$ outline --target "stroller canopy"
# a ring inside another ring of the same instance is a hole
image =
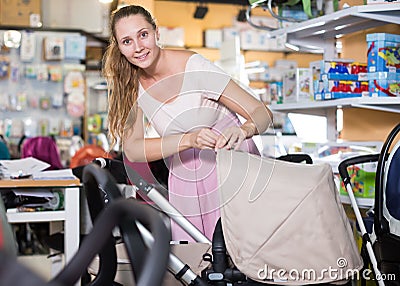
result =
[[[250,279],[265,283],[282,283],[286,285],[297,285],[325,283],[350,279],[363,265],[348,219],[341,203],[334,181],[331,167],[327,164],[308,165],[275,160],[237,151],[219,150],[217,156],[217,165],[221,205],[221,219],[224,237],[228,252],[235,266]]]

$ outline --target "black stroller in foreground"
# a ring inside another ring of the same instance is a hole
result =
[[[111,194],[119,192],[116,184],[110,173],[97,166],[89,166],[83,172],[83,182],[90,201],[97,203],[90,208],[91,215],[94,219],[93,227],[83,240],[77,253],[54,278],[49,281],[45,281],[27,268],[18,263],[11,251],[4,248],[3,239],[12,237],[12,235],[6,235],[7,227],[5,212],[0,215],[0,285],[37,286],[51,285],[56,286],[69,286],[78,283],[97,254],[103,258],[100,273],[87,285],[112,285],[115,276],[116,262],[115,241],[112,233],[115,227],[123,228],[123,224],[135,225],[135,221],[142,226],[142,230],[152,235],[152,248],[142,248],[137,243],[134,249],[128,247],[131,240],[137,242],[136,238],[130,236],[137,234],[129,230],[123,234],[129,256],[136,258],[129,261],[135,270],[136,286],[161,285],[166,267],[170,248],[169,244],[171,237],[167,224],[160,214],[152,208],[135,201],[130,201],[120,198],[114,198],[104,209],[103,204],[99,199],[101,190],[106,189]],[[1,207],[0,211],[5,211]]]
[[[398,124],[390,133],[385,141],[380,154],[364,155],[347,159],[340,163],[339,168],[339,173],[348,193],[357,221],[362,237],[362,253],[365,263],[365,267],[371,266],[374,272],[374,278],[379,285],[400,285],[400,176],[400,141],[394,144],[396,137],[400,131],[400,124]],[[366,222],[367,218],[363,218],[358,207],[357,202],[353,193],[354,191],[348,169],[351,166],[373,162],[377,162],[375,182],[375,198],[373,212],[373,227],[370,232],[367,231]]]

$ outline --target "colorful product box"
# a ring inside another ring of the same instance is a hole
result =
[[[271,103],[279,104],[283,103],[282,89],[282,82],[271,82],[269,85],[269,92],[271,100]]]
[[[372,73],[377,72],[389,72],[393,73],[400,72],[400,35],[395,34],[383,33],[375,33],[371,34],[367,34],[366,38],[368,45],[368,52],[367,50],[368,58],[368,72]]]
[[[312,98],[310,92],[311,70],[308,68],[297,68],[295,69],[290,69],[284,72],[283,79],[283,103],[298,102],[302,102],[313,101],[313,96]]]
[[[334,59],[332,60],[323,60],[315,61],[310,63],[311,79],[310,92],[314,99],[315,100],[320,100],[331,99],[331,97],[325,98],[325,93],[329,92],[327,80],[331,77],[339,78],[343,80],[348,80],[348,77],[356,77],[350,74],[351,70],[350,64],[354,61],[350,59]]]
[[[372,97],[389,97],[387,96],[396,97],[400,97],[400,73],[379,72],[375,73],[368,73],[369,83],[369,95]]]
[[[309,68],[297,68],[296,73],[296,93],[297,101],[300,102],[312,101],[314,99],[313,98],[310,91],[311,87],[311,69]]]
[[[355,197],[370,198],[374,198],[375,194],[375,182],[377,163],[373,162],[371,163],[359,164],[352,166],[348,167],[348,172],[353,191]],[[343,183],[340,179],[340,194],[344,195],[348,195]]]
[[[283,103],[286,103],[297,102],[296,91],[296,69],[291,69],[286,71],[285,71],[283,75],[283,95],[282,93],[283,99]]]
[[[344,98],[360,97],[365,96],[369,96],[368,88],[367,87],[368,81],[364,80],[360,81],[358,75],[354,74],[337,74],[325,73],[320,75],[320,78],[315,86],[317,92],[314,95],[315,100],[324,100]]]

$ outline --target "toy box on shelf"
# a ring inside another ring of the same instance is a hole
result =
[[[311,68],[297,68],[295,69],[290,69],[284,72],[283,79],[283,103],[298,102],[305,102],[314,100],[313,99],[310,94]]]
[[[400,73],[378,72],[373,73],[368,73],[369,83],[369,93],[371,97],[388,97],[386,96],[399,97],[400,95]]]
[[[366,35],[366,39],[368,46],[368,72],[372,73],[377,72],[388,72],[393,73],[400,72],[400,35],[395,34],[383,33],[374,33]]]
[[[353,60],[345,59],[337,59],[335,60],[324,60],[312,62],[310,64],[312,83],[312,93],[315,100],[325,100],[343,98],[369,96],[368,89],[367,64],[353,62]]]
[[[355,165],[348,168],[349,175],[350,177],[350,181],[353,187],[353,190],[355,197],[370,198],[374,198],[375,194],[375,180],[377,164],[376,161],[372,163],[368,163]],[[348,195],[344,185],[340,179],[340,194],[344,195]]]

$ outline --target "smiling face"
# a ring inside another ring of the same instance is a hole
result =
[[[119,19],[115,24],[115,37],[120,51],[126,58],[129,62],[143,69],[150,67],[158,56],[160,49],[157,45],[158,34],[158,30],[155,30],[151,23],[149,23],[142,14],[132,15]]]

